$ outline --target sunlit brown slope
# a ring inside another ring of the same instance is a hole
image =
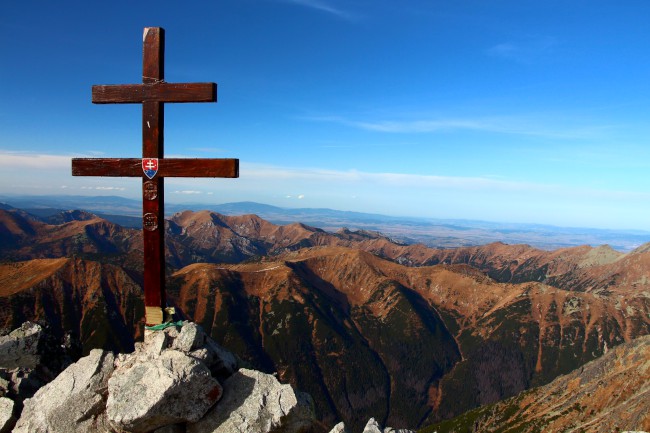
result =
[[[194,212],[186,211],[171,216],[168,229],[172,251],[170,259],[180,268],[194,261],[236,263],[254,257],[276,254],[311,246],[339,244],[340,240],[335,235],[316,228],[297,223],[285,225],[276,225],[262,219],[255,215],[227,216],[207,211]]]
[[[613,287],[632,288],[640,284],[650,263],[650,254],[644,246],[630,253],[625,254],[612,250],[609,246],[591,247],[587,246],[567,248],[551,251],[540,250],[526,245],[509,245],[498,243],[480,246],[451,249],[434,249],[419,245],[405,245],[393,242],[388,238],[372,232],[342,229],[333,234],[301,224],[275,225],[254,215],[226,216],[207,211],[197,212],[186,211],[175,215],[169,223],[169,251],[168,259],[177,269],[193,262],[236,263],[255,257],[276,255],[306,247],[323,246],[342,246],[366,251],[395,262],[410,266],[425,266],[439,264],[466,264],[478,269],[497,281],[509,283],[538,282],[566,290],[577,291],[608,290]]]
[[[0,265],[0,327],[13,330],[25,321],[44,320],[50,325],[54,333],[60,336],[71,331],[79,337],[86,353],[93,347],[127,350],[132,349],[134,331],[138,332],[143,310],[141,303],[142,289],[122,269],[116,266],[78,259],[39,259]]]
[[[0,210],[0,256],[6,260],[27,260],[37,258],[49,258],[79,256],[87,258],[100,258],[104,261],[114,260],[119,263],[128,265],[133,264],[137,270],[142,258],[142,240],[138,230],[124,228],[91,214],[80,212],[69,213],[67,222],[56,225],[45,224],[32,218],[23,212]]]
[[[360,425],[369,414],[394,426],[419,424],[457,415],[477,405],[491,403],[536,385],[543,384],[601,355],[610,348],[636,336],[649,333],[650,297],[645,286],[626,292],[571,292],[540,283],[500,284],[467,265],[405,267],[362,251],[338,247],[307,248],[281,256],[281,260],[233,265],[192,264],[174,274],[172,289],[181,309],[212,332],[214,337],[260,367],[276,371],[313,395],[324,419],[341,418]]]

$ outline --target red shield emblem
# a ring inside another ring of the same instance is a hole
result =
[[[152,179],[156,174],[158,170],[158,159],[156,158],[143,158],[142,161],[142,168],[145,175],[150,179]]]

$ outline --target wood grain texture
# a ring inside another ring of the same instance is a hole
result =
[[[144,283],[145,307],[156,307],[165,308],[166,303],[164,238],[164,177],[158,173],[151,181],[155,183],[158,194],[153,200],[148,200],[143,196],[143,205]],[[142,100],[142,158],[159,158],[158,166],[160,170],[160,159],[164,157],[164,104],[157,100]],[[145,28],[143,36],[143,82],[146,89],[164,79],[164,30],[160,28]],[[161,319],[159,314],[144,318],[151,324],[155,324]],[[143,178],[143,187],[147,180]],[[148,221],[154,223],[148,225]]]
[[[212,177],[235,178],[239,177],[239,159],[215,159],[168,158],[159,160],[159,170],[155,177]],[[72,163],[72,176],[136,177],[144,177],[140,158],[73,158]]]
[[[92,86],[92,102],[96,104],[119,103],[141,103],[147,101],[168,102],[177,103],[200,102],[217,102],[216,91],[217,87],[215,83],[174,83],[159,82],[148,84],[129,84],[107,85],[96,85]]]

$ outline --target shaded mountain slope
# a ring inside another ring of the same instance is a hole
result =
[[[356,296],[357,291],[349,280],[348,289],[339,290],[336,285],[321,278],[309,264],[299,260],[262,264],[233,265],[225,268],[204,264],[192,265],[177,272],[173,279],[181,309],[213,334],[223,344],[233,348],[250,362],[269,371],[277,371],[280,378],[297,383],[315,398],[320,415],[328,424],[340,419],[357,429],[362,429],[370,413],[396,426],[403,426],[427,416],[428,387],[439,380],[460,358],[457,346],[439,316],[419,295],[408,288],[385,280],[376,288],[378,272],[371,264],[378,259],[370,254],[356,251],[345,251],[343,259],[352,263],[340,266],[341,271],[355,274],[355,283],[366,282],[367,291],[361,296]]]
[[[509,433],[564,432],[585,432],[650,431],[650,336],[644,336],[618,346],[598,359],[590,362],[570,373],[559,377],[547,385],[524,392],[517,396],[492,405],[476,409],[454,419],[422,429],[420,433],[489,433],[496,432]]]

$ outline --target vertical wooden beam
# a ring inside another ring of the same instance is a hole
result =
[[[143,175],[143,227],[144,249],[144,276],[145,322],[149,325],[161,324],[163,320],[163,309],[166,305],[165,292],[164,216],[164,177],[156,175],[151,180]],[[162,102],[154,101],[144,101],[143,106],[143,158],[164,158],[164,106]],[[164,80],[164,30],[160,28],[145,28],[143,39],[143,84],[153,84]]]
[[[164,83],[164,30],[160,28],[145,28],[143,39],[143,63],[142,84],[110,85],[93,85],[92,96],[93,103],[142,103],[143,143],[142,158],[75,158],[72,162],[72,174],[78,176],[130,176],[142,178],[143,207],[144,270],[145,323],[151,325],[162,324],[164,309],[166,305],[165,287],[164,200],[164,176],[180,177],[238,177],[238,160],[194,159],[164,159],[164,102],[216,102],[216,83]]]

